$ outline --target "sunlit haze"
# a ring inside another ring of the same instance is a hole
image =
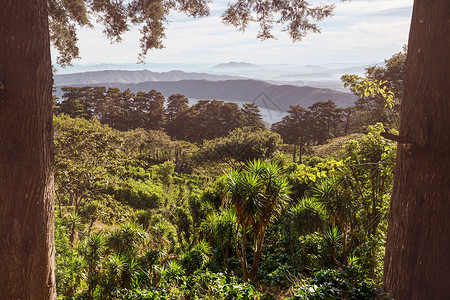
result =
[[[260,41],[256,39],[258,25],[252,25],[243,33],[230,26],[225,26],[221,21],[221,15],[226,7],[227,1],[221,0],[210,4],[211,12],[209,17],[193,19],[181,14],[174,13],[170,15],[164,42],[166,48],[149,52],[147,63],[136,67],[142,69],[150,69],[151,64],[173,64],[175,69],[177,64],[209,66],[230,61],[246,62],[256,64],[280,64],[303,65],[313,64],[320,65],[334,63],[370,63],[382,61],[400,50],[407,41],[413,0],[374,0],[370,1],[358,0],[343,3],[335,1],[337,5],[333,16],[319,23],[322,33],[318,34],[311,33],[300,42],[293,43],[285,32],[273,29],[277,40]],[[74,65],[108,64],[135,64],[139,53],[139,32],[136,28],[124,35],[123,43],[110,45],[108,40],[103,36],[101,27],[95,27],[95,30],[83,28],[78,31],[81,60],[74,61]],[[66,68],[63,73],[71,72],[71,68]],[[52,53],[55,58],[56,53],[53,49]]]

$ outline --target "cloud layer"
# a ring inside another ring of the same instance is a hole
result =
[[[301,42],[293,43],[285,32],[274,32],[278,40],[260,41],[256,39],[258,25],[251,25],[244,33],[237,32],[235,28],[225,26],[221,21],[220,15],[225,9],[227,2],[222,0],[211,4],[211,16],[199,19],[188,18],[179,14],[172,14],[166,32],[165,49],[150,52],[146,61],[153,63],[181,63],[185,64],[214,63],[233,61],[242,61],[259,64],[279,64],[283,63],[300,65],[339,62],[366,62],[381,61],[401,50],[402,45],[407,43],[413,0],[359,0],[343,3],[337,3],[334,16],[320,23],[322,34],[310,34]],[[139,31],[135,29],[125,35],[122,43],[110,45],[107,39],[102,36],[101,28],[79,30],[79,45],[82,59],[75,64],[128,63],[136,62],[139,51]]]

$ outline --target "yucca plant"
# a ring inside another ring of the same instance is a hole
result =
[[[225,175],[224,189],[228,197],[226,202],[233,207],[236,215],[237,226],[235,230],[235,239],[238,239],[239,227],[242,231],[241,240],[241,249],[236,245],[236,251],[241,261],[245,281],[256,279],[257,269],[261,254],[266,228],[271,221],[285,206],[289,199],[290,187],[286,179],[282,174],[283,170],[281,166],[260,160],[255,160],[248,163],[244,170],[232,170]],[[247,243],[247,230],[251,230],[253,234],[254,252],[253,263],[250,270],[248,270],[246,253]]]
[[[79,250],[86,262],[87,267],[86,272],[86,276],[87,280],[88,288],[87,294],[89,299],[94,299],[94,294],[97,287],[100,281],[100,273],[102,266],[103,254],[104,256],[106,242],[101,234],[92,234],[87,238],[81,246]]]
[[[101,284],[102,287],[100,295],[100,299],[113,299],[112,293],[115,289],[117,290],[120,286],[120,282],[122,274],[126,267],[126,259],[122,255],[117,253],[113,253],[105,259],[105,272],[102,279]]]
[[[139,266],[136,258],[135,257],[131,257],[127,256],[129,257],[125,257],[125,265],[122,271],[121,278],[121,286],[124,288],[128,289],[132,288],[132,283],[134,283],[139,274]]]
[[[168,284],[173,283],[177,285],[180,283],[185,272],[181,265],[176,261],[170,261],[165,265],[161,266],[159,270],[160,274],[160,283],[163,284]]]
[[[222,254],[224,261],[228,258],[229,254],[229,250],[232,246],[234,235],[234,226],[236,222],[236,217],[233,210],[229,209],[223,211],[211,213],[206,219],[202,221],[200,228],[200,232],[203,237],[208,240],[211,245],[217,245],[218,248],[222,250]]]
[[[84,226],[83,219],[80,215],[75,212],[73,213],[69,213],[66,217],[66,221],[70,230],[70,236],[69,238],[71,246],[73,247],[75,242],[78,240],[78,234],[79,230],[82,230]]]
[[[324,237],[324,245],[326,250],[327,248],[328,252],[328,259],[331,265],[340,265],[339,261],[337,259],[339,251],[342,249],[342,243],[343,237],[342,233],[339,229],[335,227],[331,227],[326,233]]]
[[[289,212],[289,220],[290,226],[297,236],[312,233],[317,231],[322,233],[327,223],[327,218],[325,209],[322,203],[318,202],[313,198],[308,197],[304,197],[299,203],[291,208]]]
[[[202,240],[195,245],[189,248],[189,249],[182,253],[181,258],[181,263],[188,274],[192,274],[195,271],[204,267],[208,262],[212,253],[211,247],[206,241]]]
[[[110,248],[120,253],[131,255],[131,254],[136,255],[137,249],[139,245],[144,243],[148,237],[148,233],[140,227],[142,226],[130,222],[124,224],[117,230],[110,233],[108,239],[108,243]]]

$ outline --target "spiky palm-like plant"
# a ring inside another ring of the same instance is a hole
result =
[[[88,299],[94,299],[94,294],[97,287],[100,281],[100,271],[102,267],[102,261],[105,249],[106,242],[101,234],[92,234],[85,240],[84,244],[80,248],[80,252],[84,258],[86,262],[87,266],[86,274],[88,286]]]
[[[151,233],[153,242],[152,243],[152,247],[156,247],[158,249],[162,250],[168,248],[170,242],[167,236],[169,229],[168,224],[164,221],[160,221],[149,228]]]
[[[313,188],[312,191],[313,197],[317,199],[317,201],[321,203],[328,213],[330,217],[331,226],[336,226],[336,221],[338,213],[339,205],[338,201],[337,192],[334,181],[329,179],[319,181]]]
[[[160,278],[161,284],[169,284],[173,283],[178,286],[180,282],[182,277],[185,273],[184,269],[182,267],[178,262],[174,261],[169,261],[166,266],[162,265],[159,271],[160,271]]]
[[[206,241],[202,240],[195,245],[191,247],[186,251],[182,254],[181,259],[182,264],[187,273],[190,274],[199,269],[205,266],[209,260],[210,256],[212,253],[211,247]]]
[[[322,204],[330,218],[331,227],[339,227],[343,235],[343,245],[342,260],[345,262],[354,244],[356,237],[355,227],[357,222],[356,219],[357,211],[360,205],[354,190],[352,188],[352,183],[345,173],[341,173],[339,177],[335,177],[324,179],[317,183],[313,190],[313,196],[318,202]]]
[[[233,229],[236,222],[236,217],[233,210],[229,209],[219,212],[215,212],[211,214],[202,222],[200,227],[202,236],[208,240],[211,245],[217,245],[222,251],[224,261],[228,258],[229,254],[229,249],[232,247],[234,235],[234,231]]]
[[[105,269],[106,271],[103,278],[102,283],[101,299],[111,299],[111,294],[114,289],[120,286],[120,282],[122,273],[126,268],[126,260],[124,256],[118,253],[113,253],[105,259]]]
[[[255,160],[248,163],[245,169],[241,170],[232,170],[226,174],[225,183],[225,190],[228,194],[227,203],[234,208],[238,225],[235,231],[235,238],[238,239],[239,227],[242,231],[241,239],[242,241],[241,249],[236,245],[236,251],[241,261],[243,272],[244,280],[252,280],[256,279],[257,269],[261,254],[266,228],[271,221],[273,216],[280,212],[289,199],[290,190],[290,186],[282,173],[282,167],[276,164],[259,160]],[[248,270],[246,253],[247,243],[247,230],[252,229],[254,241],[254,254],[253,263],[250,270]]]
[[[159,281],[159,264],[163,263],[167,257],[167,252],[157,249],[147,249],[143,255],[138,258],[139,265],[141,270],[140,275],[140,282],[147,282],[151,286],[156,286]]]
[[[125,265],[121,275],[121,285],[123,288],[130,289],[135,281],[139,274],[139,267],[137,259],[135,257],[127,256],[125,258]]]
[[[290,226],[298,237],[298,235],[312,233],[316,231],[323,232],[324,229],[327,223],[326,218],[326,212],[323,204],[317,201],[313,198],[308,197],[304,197],[299,203],[291,208],[289,212],[289,220]]]
[[[339,252],[342,248],[342,243],[343,237],[342,233],[339,229],[335,227],[331,227],[326,233],[324,237],[324,242],[326,249],[328,249],[329,253],[328,257],[331,264],[339,265],[339,263],[337,259],[337,252]]]
[[[69,238],[71,246],[73,247],[74,243],[78,240],[78,231],[84,228],[83,218],[77,213],[75,212],[73,213],[69,213],[66,217],[68,225],[70,229],[70,236]]]
[[[144,243],[148,237],[148,233],[138,225],[134,223],[129,222],[122,225],[121,228],[117,230],[110,233],[108,239],[108,243],[111,248],[120,253],[127,254],[136,254],[137,248],[140,243]]]

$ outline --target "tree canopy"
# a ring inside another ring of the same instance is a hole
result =
[[[120,42],[124,33],[134,26],[138,27],[141,34],[139,61],[144,61],[149,50],[163,48],[163,40],[165,36],[165,26],[169,22],[168,15],[170,11],[182,12],[191,17],[203,17],[209,14],[209,6],[210,0],[159,0],[155,1],[141,0],[120,1],[110,0],[76,0],[70,1],[48,0],[49,27],[51,41],[60,54],[56,62],[63,66],[70,65],[73,59],[79,58],[77,27],[94,27],[92,20],[104,26],[103,33],[112,42]],[[321,32],[316,22],[332,15],[335,4],[324,4],[314,5],[305,0],[291,1],[270,0],[261,1],[238,0],[234,3],[228,3],[228,7],[222,15],[222,19],[225,24],[235,26],[242,32],[252,22],[259,24],[261,29],[256,37],[263,40],[276,37],[271,33],[275,23],[284,25],[283,31],[288,32],[293,41],[299,41],[309,32]]]
[[[138,26],[142,35],[140,60],[144,59],[149,50],[163,47],[164,29],[169,11],[176,10],[195,17],[208,15],[206,0],[170,1],[126,0],[87,0],[83,1],[33,0],[27,1],[5,0],[0,15],[0,65],[2,74],[0,85],[0,141],[0,215],[0,232],[3,245],[0,249],[0,289],[6,298],[55,299],[53,194],[52,99],[52,74],[50,52],[50,40],[60,52],[59,63],[65,66],[78,56],[76,26],[92,26],[92,19],[104,26],[104,33],[112,42],[120,41],[123,34],[132,26]],[[447,296],[449,286],[445,276],[448,272],[448,254],[437,241],[448,241],[448,175],[449,169],[448,151],[449,147],[448,128],[448,59],[441,60],[448,56],[448,20],[449,2],[442,0],[432,2],[417,0],[414,5],[403,98],[402,119],[399,136],[390,135],[399,145],[387,247],[385,282],[396,298],[430,297],[438,299]],[[261,25],[260,39],[273,38],[271,31],[276,23],[283,24],[293,40],[298,40],[309,31],[319,31],[314,22],[331,15],[333,5],[315,6],[305,1],[261,1],[239,0],[229,6],[223,17],[225,22],[244,30],[251,21]],[[113,246],[122,233],[140,233],[132,226],[125,226],[109,239],[112,249],[119,251],[105,260],[105,291],[113,284],[119,283],[125,288],[129,286],[130,270],[136,270],[134,260],[125,261],[120,250]],[[342,239],[340,231],[332,228],[324,238],[330,257],[334,257]],[[172,278],[180,269],[173,263],[170,272],[161,272],[162,278]],[[164,222],[155,222],[152,231],[164,231]],[[207,249],[193,249],[199,253],[208,253]]]

